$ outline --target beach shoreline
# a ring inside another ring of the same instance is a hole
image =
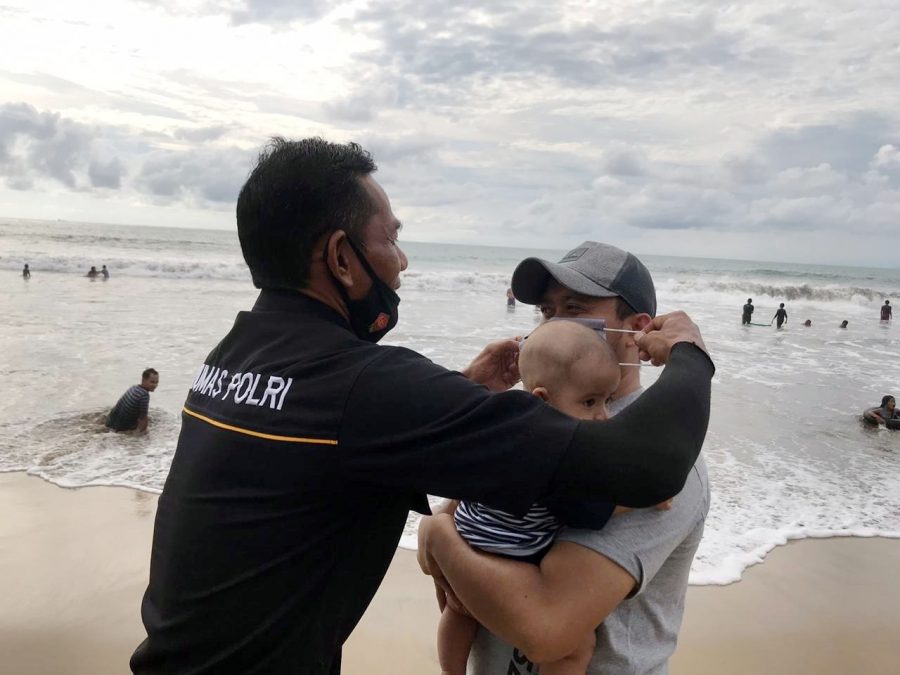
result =
[[[147,581],[156,495],[128,488],[99,487],[64,489],[20,472],[0,474],[0,510],[10,515],[0,526],[0,644],[4,671],[27,674],[110,675],[126,672],[129,655],[144,637],[138,609]],[[864,673],[877,675],[897,672],[895,640],[900,631],[900,586],[894,581],[900,562],[900,539],[843,537],[792,541],[770,552],[765,562],[747,569],[741,582],[725,586],[690,586],[681,639],[669,671],[674,675],[785,673]],[[435,637],[438,616],[431,581],[419,573],[413,552],[398,549],[384,582],[344,649],[343,672],[408,674],[438,672]]]

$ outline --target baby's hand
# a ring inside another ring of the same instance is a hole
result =
[[[667,511],[671,509],[674,500],[670,498],[670,499],[664,502],[660,503],[655,506],[655,509],[659,511]],[[628,507],[617,505],[614,510],[613,516],[621,515],[629,512],[635,510],[635,509]]]

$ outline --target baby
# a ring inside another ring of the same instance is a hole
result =
[[[540,326],[524,341],[519,358],[519,368],[524,388],[562,412],[579,419],[604,420],[609,417],[606,402],[619,386],[620,370],[613,351],[597,331],[573,320],[553,320]],[[535,504],[524,517],[520,518],[479,503],[461,502],[454,513],[458,533],[471,545],[484,551],[538,564],[546,551],[552,546],[555,535],[565,525],[599,530],[613,514],[616,505],[601,502],[565,503],[560,501]],[[443,611],[438,630],[438,650],[442,674],[463,675],[478,626],[476,619],[457,612],[447,606]],[[575,652],[556,662],[540,664],[542,675],[584,675],[594,648],[595,637],[592,631],[583,640]]]

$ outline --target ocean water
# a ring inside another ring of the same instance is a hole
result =
[[[661,312],[684,308],[700,326],[717,365],[710,428],[704,451],[709,464],[714,499],[691,575],[692,584],[730,584],[774,547],[796,537],[875,536],[900,537],[900,433],[865,427],[859,421],[860,410],[878,404],[885,393],[900,394],[900,316],[893,326],[878,321],[878,308],[886,297],[900,305],[900,270],[643,256],[656,281]],[[25,471],[63,487],[113,485],[158,492],[163,485],[179,431],[181,405],[199,364],[230,326],[237,311],[251,307],[255,296],[233,232],[0,219],[0,381],[0,471]],[[528,332],[540,318],[529,306],[506,309],[505,294],[514,265],[530,254],[557,260],[572,242],[555,251],[404,243],[411,265],[402,278],[400,324],[385,341],[410,347],[451,368],[462,368],[489,340]],[[152,433],[142,437],[104,433],[97,421],[147,365],[160,370],[161,383],[151,400]],[[747,297],[754,298],[756,322],[767,323],[781,301],[790,315],[787,329],[740,325],[740,310]],[[109,282],[84,279],[87,268],[103,264],[111,270]],[[417,518],[411,515],[401,546],[414,547]],[[19,271],[28,261],[34,277],[23,282]],[[643,368],[644,384],[652,383],[659,371]]]

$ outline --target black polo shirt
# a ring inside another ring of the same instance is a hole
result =
[[[239,313],[232,329],[200,367],[184,407],[181,435],[157,511],[148,588],[141,609],[148,636],[130,659],[134,673],[339,673],[342,645],[367,607],[390,563],[410,508],[427,514],[426,493],[478,501],[521,515],[545,493],[578,423],[522,391],[495,394],[405,348],[376,345],[357,339],[341,316],[323,304],[298,293],[263,291],[252,311]]]

